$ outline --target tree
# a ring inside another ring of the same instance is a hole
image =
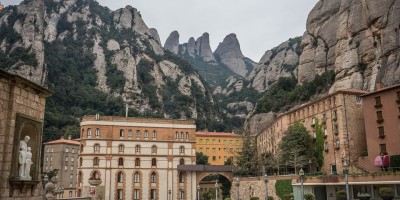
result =
[[[288,129],[285,133],[279,146],[282,152],[282,159],[287,161],[288,165],[294,167],[296,173],[298,167],[301,167],[307,164],[309,160],[311,160],[314,154],[312,140],[312,138],[309,133],[306,129],[302,123],[296,123],[288,128]]]
[[[254,139],[250,138],[249,136],[245,136],[243,139],[243,148],[241,152],[238,152],[237,163],[237,169],[236,174],[241,176],[248,175],[258,175],[259,165],[260,163],[258,158],[257,157],[257,148]]]
[[[196,164],[199,165],[209,165],[208,160],[209,156],[205,155],[201,152],[196,152]]]
[[[224,163],[224,165],[234,165],[233,157],[229,157]]]
[[[264,153],[262,156],[262,164],[263,162],[265,169],[266,174],[268,170],[276,170],[276,171],[279,176],[280,172],[280,168],[282,161],[282,156],[281,151],[278,151],[273,154],[268,152],[269,153]]]

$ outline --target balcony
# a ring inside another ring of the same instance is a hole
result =
[[[88,182],[91,186],[97,186],[101,184],[102,182],[102,180],[100,179],[89,179]]]
[[[382,104],[377,104],[373,106],[376,108],[381,108],[382,106]]]
[[[379,134],[379,138],[384,139],[385,138],[385,134]]]
[[[384,121],[384,119],[382,117],[381,119],[377,119],[376,122],[379,123],[383,123]]]
[[[400,99],[397,99],[396,101],[399,105],[400,103]]]

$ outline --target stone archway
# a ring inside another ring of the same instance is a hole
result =
[[[233,178],[233,173],[231,172],[197,172],[196,175],[196,185],[200,185],[199,184],[201,181],[202,180],[206,177],[210,175],[219,175],[223,176],[227,179],[232,183],[234,176]]]

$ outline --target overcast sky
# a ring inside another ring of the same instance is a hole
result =
[[[141,13],[144,20],[148,27],[157,29],[163,44],[172,31],[177,30],[180,35],[180,43],[187,42],[190,37],[197,38],[207,31],[210,35],[211,48],[214,51],[225,36],[231,33],[236,33],[240,43],[244,55],[258,62],[265,51],[270,49],[291,38],[303,35],[306,25],[306,20],[309,13],[318,0],[97,0],[100,4],[108,7],[113,10],[130,5],[138,9]],[[14,4],[18,4],[21,0],[0,0],[4,5]]]

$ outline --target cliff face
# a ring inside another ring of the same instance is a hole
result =
[[[298,77],[299,83],[312,80],[316,74],[320,74],[326,70],[334,70],[336,74],[336,79],[335,83],[331,89],[331,92],[341,89],[350,88],[369,90],[373,90],[376,81],[381,81],[387,85],[391,85],[400,82],[400,76],[399,56],[400,36],[399,32],[400,24],[400,1],[392,0],[377,1],[373,0],[352,1],[344,0],[336,0],[322,1],[318,2],[309,15],[307,22],[307,30],[303,37],[302,44],[303,52],[300,58],[300,63],[298,69]]]

